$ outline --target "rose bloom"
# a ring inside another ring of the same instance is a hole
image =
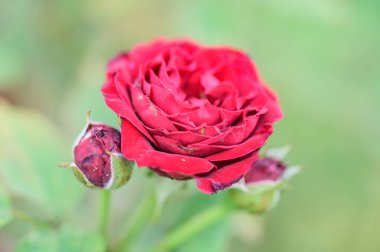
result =
[[[119,55],[109,62],[107,73],[107,78],[102,90],[106,103],[122,120],[121,129],[122,133],[121,148],[125,157],[136,162],[140,166],[149,167],[158,174],[179,180],[195,178],[198,188],[205,193],[213,193],[227,188],[241,179],[250,170],[252,163],[258,159],[258,152],[273,131],[272,124],[282,118],[282,113],[275,94],[263,83],[253,62],[244,52],[228,47],[207,47],[185,40],[158,40],[151,43],[138,45],[130,51]]]

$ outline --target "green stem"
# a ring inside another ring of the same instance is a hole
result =
[[[163,239],[158,245],[158,250],[157,247],[150,251],[172,251],[184,242],[191,238],[198,233],[203,230],[215,223],[225,218],[235,209],[227,204],[222,203],[209,208],[202,212],[196,215],[179,226],[167,234]]]
[[[100,190],[99,203],[99,219],[98,226],[100,234],[101,234],[105,237],[107,233],[108,221],[109,221],[110,201],[111,195],[110,190]]]
[[[117,247],[115,251],[120,252],[129,251],[133,244],[137,239],[146,226],[149,220],[151,219],[156,206],[156,197],[155,192],[150,192],[144,200],[140,204],[135,211],[131,219],[131,222],[127,231],[120,243]]]

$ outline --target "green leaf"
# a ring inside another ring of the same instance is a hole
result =
[[[0,46],[0,55],[2,55],[2,57],[0,57],[0,86],[4,86],[18,84],[22,83],[18,81],[22,75],[23,62],[22,57],[18,51],[14,50],[10,50],[15,48]]]
[[[89,251],[94,252],[101,252],[106,251],[106,244],[102,236],[99,233],[80,231],[73,228],[64,227],[61,231],[59,237],[59,252],[85,252]]]
[[[12,192],[33,202],[41,209],[51,217],[58,217],[64,215],[76,205],[81,198],[84,189],[74,178],[70,169],[58,168],[57,164],[68,160],[69,156],[70,145],[62,132],[45,117],[35,112],[29,110],[17,109],[0,102],[0,138],[4,144],[0,145],[0,174]]]
[[[12,218],[12,212],[11,203],[9,199],[3,189],[0,186],[0,227],[1,227],[7,224]]]
[[[181,245],[179,252],[191,252],[195,251],[200,252],[223,252],[228,251],[228,247],[229,239],[231,232],[230,226],[229,219],[225,219],[221,221],[200,232],[194,237],[187,242]]]
[[[102,252],[106,251],[106,244],[102,236],[96,233],[83,231],[84,230],[79,231],[74,228],[63,227],[62,229],[57,231],[50,229],[38,229],[34,230],[17,244],[13,252],[89,252],[87,251],[96,252]]]
[[[58,238],[56,233],[49,229],[43,229],[39,230],[34,230],[17,244],[14,250],[14,252],[56,252],[58,247]]]
[[[225,203],[225,196],[228,195],[223,192],[221,192],[215,195],[204,195],[195,190],[194,194],[183,196],[185,195],[178,195],[169,200],[167,205],[165,206],[164,213],[168,212],[168,215],[163,215],[162,222],[170,222],[166,218],[175,219],[173,225],[170,229],[170,231],[181,226],[186,222],[191,221],[189,220],[195,221],[193,218],[218,205]],[[184,252],[197,251],[204,252],[225,252],[230,242],[229,237],[231,233],[229,226],[230,224],[228,214],[226,217],[206,227],[180,245],[175,251]],[[181,200],[181,205],[178,207],[178,201]],[[163,237],[162,239],[166,239],[168,237]],[[179,209],[179,212],[174,211]]]
[[[65,96],[63,101],[62,112],[63,118],[83,118],[90,109],[91,112],[91,117],[96,121],[102,122],[119,129],[118,119],[114,112],[110,109],[107,106],[100,91],[101,86],[104,75],[104,62],[93,62],[85,63],[78,79],[76,82],[81,84],[70,89],[68,95]],[[74,132],[76,132],[83,127],[83,120],[65,120],[64,122],[66,127]]]

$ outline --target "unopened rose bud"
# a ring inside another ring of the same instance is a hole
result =
[[[239,208],[244,209],[255,214],[260,214],[265,212],[274,207],[279,201],[282,190],[287,184],[288,180],[294,175],[299,172],[299,167],[288,167],[279,159],[268,155],[268,156],[258,160],[252,164],[250,171],[246,174],[242,180],[234,186],[236,189],[231,190],[232,198]]]
[[[261,159],[253,163],[252,167],[248,173],[244,176],[245,183],[248,185],[254,183],[262,182],[265,181],[276,181],[280,179],[286,168],[286,165],[282,162],[278,160],[271,158],[266,158],[268,157]]]
[[[91,188],[101,188],[108,189],[120,187],[128,181],[131,175],[133,167],[133,162],[127,160],[121,153],[121,136],[118,130],[104,124],[88,122],[84,130],[74,145],[74,163],[69,165],[80,182]]]

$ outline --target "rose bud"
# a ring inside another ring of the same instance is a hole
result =
[[[286,168],[286,165],[280,161],[275,159],[269,158],[265,158],[261,159],[254,162],[251,169],[244,177],[245,183],[248,185],[254,183],[262,182],[267,181],[277,181],[281,176],[284,172]]]
[[[252,165],[250,170],[239,183],[234,185],[235,190],[231,190],[231,194],[238,207],[246,210],[252,213],[258,214],[263,213],[272,208],[278,203],[282,190],[287,184],[287,183],[292,176],[299,172],[299,167],[288,167],[277,157],[268,154],[267,156],[254,162]],[[275,153],[272,149],[270,153]]]
[[[94,123],[89,121],[82,133],[74,145],[74,163],[70,164],[76,177],[78,178],[80,182],[91,188],[101,188],[108,189],[120,187],[128,181],[131,175],[133,167],[133,162],[127,160],[121,153],[121,136],[118,130],[104,124],[98,123]]]

